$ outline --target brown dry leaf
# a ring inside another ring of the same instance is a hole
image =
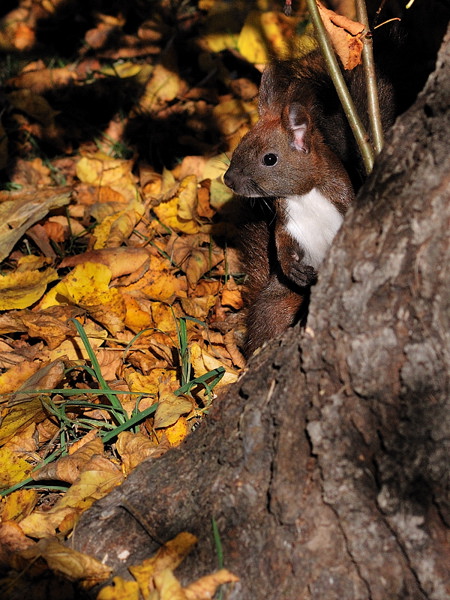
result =
[[[43,367],[24,382],[12,396],[6,408],[3,408],[1,415],[0,428],[0,443],[8,441],[14,435],[30,425],[30,423],[38,423],[46,418],[46,396],[41,396],[36,394],[35,390],[56,388],[63,376],[65,367],[63,362],[58,360],[51,363]]]
[[[190,345],[190,354],[196,377],[203,375],[208,372],[221,366],[225,368],[225,374],[219,382],[216,387],[217,388],[227,385],[236,381],[238,376],[238,371],[233,369],[222,363],[199,345],[197,342]]]
[[[9,159],[8,142],[8,138],[5,130],[0,119],[0,171],[6,168]]]
[[[207,237],[202,235],[198,236],[183,237],[172,235],[167,247],[167,251],[186,274],[189,284],[194,288],[202,276],[222,261],[224,257],[222,249],[212,245],[212,241]]]
[[[186,84],[178,74],[178,69],[172,67],[168,68],[162,64],[158,64],[154,68],[150,79],[143,95],[139,100],[139,106],[141,110],[153,113],[157,112],[163,108],[167,102],[174,100],[177,96],[181,96],[187,89]]]
[[[54,535],[57,529],[66,535],[72,530],[82,512],[91,506],[93,502],[103,497],[123,481],[123,476],[119,469],[110,461],[102,456],[94,455],[84,466],[82,471],[77,479],[65,494],[50,510],[40,511],[36,510],[20,522],[20,526],[25,533],[31,537],[42,538]]]
[[[11,561],[15,553],[21,551],[35,543],[26,537],[17,523],[4,521],[0,523],[0,565],[5,566],[11,566]]]
[[[60,188],[52,188],[39,190],[14,192],[0,192],[0,261],[4,260],[9,254],[16,243],[32,225],[46,216],[50,210],[63,206],[69,203],[71,193],[71,189],[66,187]]]
[[[72,581],[83,581],[85,586],[89,588],[108,578],[111,573],[112,569],[93,558],[89,556],[65,546],[55,539],[50,538],[40,540],[35,544],[21,551],[16,558],[16,562],[23,568],[39,559],[43,559],[51,570],[62,575]]]
[[[105,264],[110,270],[112,279],[128,274],[138,270],[150,261],[149,252],[146,248],[116,247],[118,248],[112,248],[93,250],[77,255],[65,258],[60,264],[60,268],[71,267],[87,262]]]
[[[6,371],[0,374],[0,397],[3,401],[6,397],[6,394],[16,391],[19,386],[35,373],[38,371],[41,365],[37,362],[33,361],[27,361],[22,358],[18,363],[8,367]],[[6,355],[2,355],[2,359],[6,359]]]
[[[365,28],[363,24],[348,18],[324,7],[321,3],[317,1],[317,5],[324,25],[331,39],[334,48],[346,70],[351,70],[361,63],[361,56],[363,48],[363,37]]]
[[[45,340],[49,348],[53,349],[57,347],[68,337],[73,337],[76,332],[74,325],[68,321],[80,314],[83,310],[76,307],[62,306],[53,306],[46,309],[35,312],[30,310],[12,311],[0,316],[0,333],[22,332],[26,331],[30,337],[36,337]]]
[[[210,310],[214,306],[216,299],[214,295],[207,295],[207,296],[191,298],[181,298],[181,303],[183,310],[185,314],[201,320],[205,320]]]
[[[240,310],[243,306],[243,301],[241,291],[238,285],[237,285],[232,277],[230,277],[224,287],[222,291],[221,298],[221,304],[224,306],[228,306],[236,310]]]
[[[127,205],[125,209],[113,214],[106,216],[95,229],[93,234],[96,240],[94,245],[94,249],[99,249],[107,247],[112,248],[116,248],[129,238],[137,224],[143,215],[144,211],[144,207],[139,199],[134,199]]]
[[[225,568],[201,578],[184,588],[184,592],[187,600],[209,600],[213,598],[219,586],[225,584],[239,581],[239,578]]]
[[[22,88],[30,90],[36,94],[40,94],[56,87],[69,85],[73,81],[79,78],[76,72],[67,67],[53,68],[46,68],[42,62],[42,67],[36,70],[23,72],[15,77],[8,80],[8,83],[15,88]]]
[[[190,413],[194,407],[194,401],[186,395],[176,395],[167,390],[162,392],[160,387],[159,401],[154,418],[154,425],[155,429],[168,427],[176,423],[180,416]]]
[[[161,547],[155,555],[150,558],[143,561],[140,565],[130,566],[129,571],[135,578],[139,585],[140,590],[145,600],[149,599],[150,593],[154,588],[152,581],[156,574],[168,569],[174,570],[184,559],[189,553],[197,542],[197,538],[193,535],[187,532],[182,532]]]
[[[50,463],[33,472],[31,476],[35,481],[44,480],[58,480],[65,481],[73,484],[86,464],[95,454],[102,454],[103,450],[103,444],[100,438],[97,437],[84,445],[71,455],[62,457],[57,460]]]
[[[13,107],[23,112],[47,128],[55,127],[54,119],[58,113],[52,109],[52,108],[45,98],[35,93],[29,89],[23,89],[17,91],[11,92],[8,96],[9,101]]]
[[[161,450],[157,444],[149,439],[146,435],[139,433],[123,432],[119,434],[116,444],[116,448],[122,459],[122,468],[125,475],[127,475],[139,464],[148,457],[159,458],[166,450]]]

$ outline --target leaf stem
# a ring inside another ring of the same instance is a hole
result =
[[[363,40],[363,50],[362,54],[367,94],[369,119],[370,123],[371,135],[374,147],[377,154],[381,151],[384,141],[381,120],[375,68],[373,52],[373,42],[369,28],[369,24],[365,0],[356,0],[356,12],[358,21],[365,26],[366,34]]]
[[[323,55],[339,98],[361,153],[367,174],[371,172],[374,159],[374,155],[373,150],[369,142],[367,133],[360,119],[339,66],[338,62],[322,20],[315,0],[307,0],[308,9],[315,28],[320,48]]]

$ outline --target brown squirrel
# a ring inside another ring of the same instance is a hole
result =
[[[240,196],[262,199],[270,211],[263,220],[244,226],[242,238],[244,268],[247,274],[247,337],[245,352],[248,356],[266,340],[278,335],[295,322],[305,316],[311,284],[315,282],[318,269],[342,222],[346,209],[354,197],[354,189],[343,162],[350,166],[353,180],[357,183],[360,176],[361,164],[353,144],[348,142],[350,134],[346,121],[321,55],[316,52],[299,62],[278,61],[270,65],[263,73],[259,96],[260,119],[250,132],[245,135],[234,152],[228,169],[224,176],[224,183]]]

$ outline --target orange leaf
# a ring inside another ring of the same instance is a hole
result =
[[[325,8],[321,3],[317,1],[317,5],[324,25],[331,39],[334,48],[346,70],[354,69],[361,61],[361,57],[363,46],[362,36],[363,37],[365,28],[363,24],[352,20],[342,15],[338,15],[333,11]]]

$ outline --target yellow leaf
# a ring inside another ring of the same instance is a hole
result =
[[[20,522],[20,526],[27,535],[37,538],[47,537],[54,534],[57,529],[66,534],[73,528],[81,513],[123,481],[123,476],[119,469],[110,461],[104,457],[96,455],[85,464],[78,478],[65,494],[50,510],[44,512],[36,510],[30,515]]]
[[[134,77],[140,73],[142,69],[142,65],[138,64],[128,61],[121,63],[116,61],[113,67],[108,65],[104,66],[99,71],[105,75],[113,77],[125,78]]]
[[[143,95],[139,100],[139,105],[140,109],[145,111],[154,112],[160,109],[168,102],[173,100],[185,90],[185,84],[179,76],[176,69],[167,67],[160,63],[155,66],[153,70],[152,75]]]
[[[179,202],[178,213],[180,219],[189,220],[194,220],[197,216],[197,179],[195,175],[186,176],[181,182],[177,194]]]
[[[123,329],[126,311],[124,302],[120,292],[117,288],[110,288],[111,272],[107,266],[101,264],[88,262],[77,266],[42,299],[39,308],[43,309],[64,303],[77,305],[87,309],[94,319],[100,322],[113,333],[117,333]]]
[[[17,452],[14,452],[6,448],[0,448],[0,490],[4,490],[21,481],[29,475],[33,468],[31,464],[18,456]]]
[[[103,219],[101,223],[95,228],[94,233],[96,240],[94,247],[95,251],[105,247],[116,248],[129,238],[134,229],[144,212],[144,208],[140,200],[136,199],[127,205],[125,209],[117,213],[110,215]]]
[[[298,22],[298,18],[287,18],[279,12],[267,12],[251,11],[248,16],[239,36],[238,48],[242,55],[248,60],[253,63],[267,63],[272,56],[284,57],[289,49],[289,42],[293,40],[294,36],[295,27]]]
[[[171,200],[164,202],[153,208],[156,215],[163,224],[177,232],[183,232],[189,234],[199,233],[200,227],[197,222],[192,220],[184,221],[179,218],[178,209],[179,202],[177,197],[171,198]]]
[[[20,385],[38,370],[40,366],[39,363],[32,361],[24,361],[15,365],[0,375],[0,396],[17,390]]]
[[[220,387],[227,385],[236,381],[238,376],[238,372],[223,364],[220,361],[205,350],[201,348],[199,344],[193,343],[190,347],[190,351],[191,361],[195,371],[196,376],[198,377],[220,366],[224,367],[226,372],[216,387]]]
[[[159,396],[159,401],[154,418],[154,425],[155,429],[168,427],[174,424],[178,420],[181,415],[190,413],[194,406],[193,400],[186,396],[182,395],[177,396],[169,391]]]
[[[162,572],[166,569],[174,570],[184,559],[189,553],[197,542],[197,538],[193,535],[186,532],[182,532],[161,547],[155,555],[145,560],[139,565],[130,566],[129,571],[135,578],[139,585],[140,590],[145,600],[149,599],[149,593],[153,588],[152,580],[156,573]]]
[[[157,328],[161,331],[173,336],[176,335],[176,317],[179,316],[176,304],[173,308],[161,302],[153,302],[151,306],[151,311],[153,320]]]
[[[156,589],[159,593],[159,600],[188,600],[183,590],[181,585],[169,568],[159,573],[155,574],[154,580]]]
[[[127,581],[119,577],[113,577],[112,585],[103,587],[98,594],[96,600],[139,600],[139,584],[135,581]]]
[[[51,570],[64,576],[73,581],[83,580],[86,587],[90,587],[108,578],[111,573],[112,569],[93,558],[89,556],[65,546],[55,539],[43,539],[19,553],[19,557],[27,563],[33,562],[37,559],[43,559]]]
[[[186,417],[180,417],[173,425],[163,430],[166,438],[169,443],[173,448],[181,444],[189,433],[189,429],[188,422]]]
[[[128,202],[134,202],[138,196],[135,179],[132,170],[134,165],[132,160],[113,159],[99,152],[97,154],[82,157],[78,162],[76,168],[76,173],[81,182],[93,185],[107,186],[123,195]]]
[[[22,489],[11,493],[1,499],[0,510],[0,518],[2,522],[9,521],[19,521],[21,520],[31,513],[37,502],[38,498],[38,494],[36,490],[28,489]]]
[[[125,376],[126,381],[131,391],[138,392],[144,392],[150,395],[156,395],[161,384],[161,381],[169,377],[172,381],[176,381],[176,374],[174,370],[170,370],[159,368],[155,368],[147,375],[143,375],[136,371],[128,373]]]
[[[37,302],[45,292],[48,283],[59,278],[55,269],[50,268],[42,272],[38,271],[26,271],[9,273],[0,277],[0,310],[23,309]]]

